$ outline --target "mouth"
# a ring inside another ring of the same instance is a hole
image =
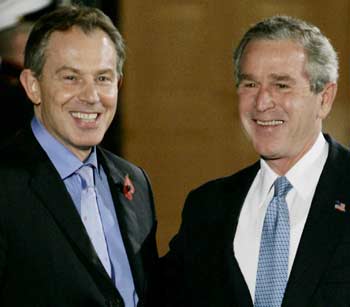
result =
[[[94,113],[76,112],[71,112],[72,117],[79,120],[86,122],[95,122],[99,115],[99,113]]]
[[[283,120],[270,120],[266,121],[260,120],[255,120],[255,121],[259,126],[268,127],[279,126],[285,123],[284,122]]]

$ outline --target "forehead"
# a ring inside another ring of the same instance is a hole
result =
[[[90,32],[86,33],[78,27],[73,27],[66,31],[55,31],[50,36],[45,51],[46,62],[52,62],[63,60],[79,63],[88,62],[97,62],[105,63],[110,62],[116,63],[117,59],[117,53],[113,43],[108,34],[100,29],[96,29]]]
[[[242,55],[240,66],[241,75],[248,75],[257,78],[265,78],[267,77],[272,78],[276,76],[286,76],[286,77],[298,80],[304,80],[308,79],[305,68],[306,60],[306,55],[303,47],[297,42],[290,40],[265,40],[257,39],[248,43]]]
[[[286,73],[289,71],[298,72],[304,72],[306,61],[306,54],[304,48],[297,42],[290,40],[262,40],[258,39],[249,42],[243,52],[241,60],[241,69],[243,73],[246,69],[255,71],[264,70],[276,73],[282,72]]]

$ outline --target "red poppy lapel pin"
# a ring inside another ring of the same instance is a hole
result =
[[[133,184],[130,178],[129,179],[129,175],[126,175],[124,179],[123,188],[123,193],[124,197],[130,201],[133,199],[133,194],[135,193],[135,189]]]
[[[336,210],[343,212],[346,212],[346,206],[345,204],[340,202],[341,201],[336,201],[335,206],[334,206]]]

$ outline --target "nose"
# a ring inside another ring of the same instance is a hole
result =
[[[94,81],[90,80],[92,81],[86,81],[82,87],[79,97],[80,100],[85,102],[91,104],[97,103],[99,100],[99,96],[97,86],[94,82]]]
[[[256,109],[261,112],[262,112],[274,107],[274,102],[271,93],[268,88],[261,86],[259,89],[259,90],[256,97]]]

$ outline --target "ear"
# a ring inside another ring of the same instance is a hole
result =
[[[123,82],[123,77],[121,76],[118,81],[118,90],[120,90]]]
[[[27,95],[33,103],[35,105],[39,105],[41,102],[41,96],[40,87],[38,79],[34,76],[33,72],[29,69],[25,69],[21,72],[20,77],[20,81],[25,90]]]
[[[319,118],[324,119],[325,119],[330,112],[337,92],[337,84],[334,82],[330,82],[325,85],[325,86],[321,93],[320,92],[321,98],[321,107],[319,111]]]

